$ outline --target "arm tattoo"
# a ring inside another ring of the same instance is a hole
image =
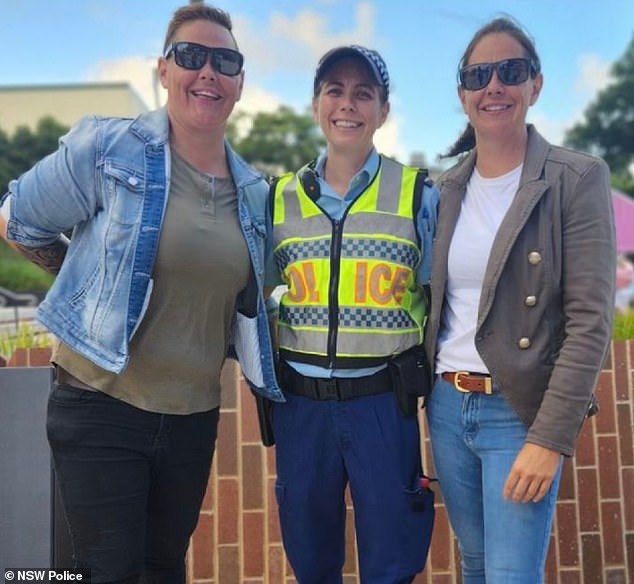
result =
[[[24,256],[39,267],[50,273],[55,274],[59,272],[68,248],[68,238],[61,237],[53,243],[49,245],[40,247],[29,247],[13,242],[16,249]]]

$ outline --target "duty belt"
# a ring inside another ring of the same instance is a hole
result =
[[[354,378],[318,378],[304,376],[288,365],[283,363],[280,368],[280,384],[283,391],[317,400],[336,400],[341,401],[381,393],[385,393],[392,390],[391,374],[387,366],[372,375]]]

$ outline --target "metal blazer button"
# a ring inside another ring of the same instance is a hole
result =
[[[524,303],[525,305],[530,307],[535,306],[537,302],[537,299],[535,295],[530,295],[525,298]]]
[[[536,251],[533,251],[528,254],[528,260],[530,264],[535,265],[539,264],[542,260],[542,257],[540,253]]]
[[[530,347],[531,343],[530,339],[527,337],[523,337],[519,339],[518,344],[519,348],[522,349],[526,349]]]

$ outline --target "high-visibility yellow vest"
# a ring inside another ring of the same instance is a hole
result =
[[[423,288],[416,283],[416,269],[422,259],[415,224],[415,197],[420,198],[424,182],[424,173],[382,156],[378,172],[372,181],[349,207],[340,221],[332,219],[316,205],[318,184],[309,167],[281,176],[273,189],[273,249],[277,265],[288,290],[280,299],[278,329],[280,354],[283,359],[314,364],[329,368],[354,368],[378,365],[422,341],[427,308]]]

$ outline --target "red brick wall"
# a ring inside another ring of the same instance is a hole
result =
[[[547,565],[547,584],[634,584],[634,340],[615,342],[597,388],[601,412],[584,425],[579,437],[576,456],[565,461]],[[199,523],[188,552],[188,580],[190,584],[289,584],[295,581],[285,559],[280,536],[274,492],[275,470],[274,449],[261,447],[253,398],[240,379],[237,365],[231,360],[223,371],[223,404],[216,455]],[[415,584],[458,584],[460,580],[456,546],[439,492],[437,499],[437,518],[426,570],[415,579]],[[17,351],[9,361],[8,366],[39,366],[48,364],[50,350]],[[344,584],[357,584],[355,551],[351,511],[349,506],[348,551]],[[423,442],[424,467],[433,471],[427,438]]]
[[[584,425],[579,438],[576,456],[565,462],[547,564],[547,584],[625,584],[634,582],[634,341],[615,342],[597,389],[601,412]],[[253,398],[240,380],[236,364],[230,361],[224,370],[222,412],[217,449],[208,491],[188,556],[188,576],[190,584],[289,584],[296,581],[285,559],[281,542],[274,491],[275,472],[274,449],[261,447]],[[456,544],[439,494],[437,498],[437,518],[427,569],[415,579],[415,584],[458,584],[460,580]],[[353,528],[350,514],[345,584],[357,584]],[[431,467],[428,441],[423,439],[423,449],[426,469]]]

